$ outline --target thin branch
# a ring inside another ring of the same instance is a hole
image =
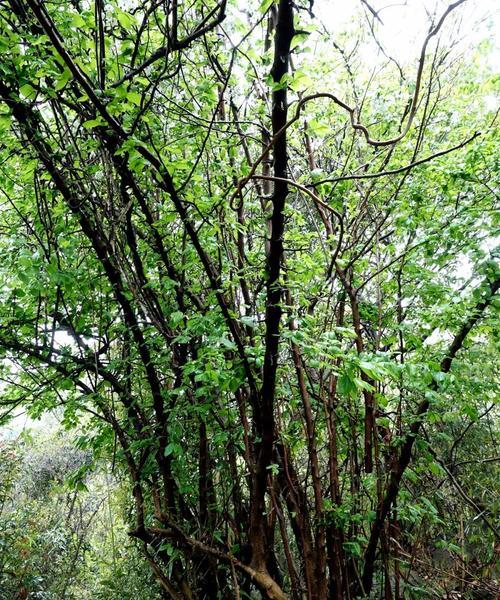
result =
[[[369,174],[353,175],[342,176],[333,178],[327,178],[313,182],[309,185],[315,187],[325,183],[336,183],[341,181],[358,180],[371,179],[403,173],[412,169],[415,167],[433,160],[438,157],[446,155],[464,147],[481,135],[482,135],[482,132],[475,132],[473,135],[462,142],[450,148],[433,154],[413,162],[403,167]]]
[[[112,84],[112,87],[116,87],[125,82],[135,77],[157,61],[168,56],[171,51],[178,51],[187,48],[191,43],[217,27],[226,17],[225,11],[228,0],[222,0],[222,2],[211,10],[208,14],[197,26],[192,33],[181,40],[177,40],[177,22],[176,9],[174,9],[174,23],[172,29],[173,33],[172,37],[166,45],[162,46],[155,51],[144,61],[139,65],[132,69],[121,78]]]

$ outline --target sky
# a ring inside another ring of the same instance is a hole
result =
[[[406,63],[411,60],[417,60],[423,42],[429,29],[430,17],[440,17],[451,2],[440,0],[366,0],[379,15],[381,22],[376,21],[376,33],[388,53],[401,63]],[[458,34],[464,45],[471,46],[488,36],[495,40],[495,32],[497,39],[500,25],[500,3],[496,0],[467,0],[450,14],[442,30],[443,37]],[[330,32],[340,31],[358,23],[360,19],[353,19],[358,15],[366,15],[373,21],[372,16],[361,0],[315,0],[313,10],[315,14]],[[500,49],[497,44],[495,56],[495,69],[500,68]]]

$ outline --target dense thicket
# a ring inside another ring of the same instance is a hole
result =
[[[94,465],[85,478],[80,477],[83,470],[90,466],[90,452],[78,449],[78,438],[58,427],[49,435],[38,430],[25,431],[15,439],[0,441],[0,491],[0,600],[72,600],[88,598],[95,600],[154,600],[160,597],[160,588],[149,569],[145,569],[139,551],[127,535],[127,519],[128,489],[122,487],[118,479]]]
[[[25,406],[33,418],[54,410],[67,428],[80,430],[79,447],[130,477],[130,529],[166,596],[177,600],[235,598],[334,600],[370,595],[388,599],[430,594],[496,595],[492,566],[498,534],[495,524],[495,371],[498,367],[494,310],[500,279],[494,253],[498,151],[488,42],[467,45],[457,24],[469,5],[462,0],[437,7],[409,64],[401,64],[384,49],[378,35],[383,15],[367,4],[351,33],[328,33],[314,15],[314,2],[265,1],[261,4],[205,0],[56,1],[6,0],[0,1],[0,149],[1,245],[0,332],[4,385],[1,402],[7,415]],[[92,468],[87,463],[72,477],[83,476]]]

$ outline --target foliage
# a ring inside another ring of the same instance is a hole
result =
[[[367,7],[368,24],[345,35],[321,30],[311,2],[140,2],[48,2],[13,0],[0,3],[0,133],[0,228],[0,340],[5,416],[22,407],[34,418],[55,410],[66,429],[76,431],[73,450],[62,457],[39,456],[37,474],[28,473],[34,507],[58,481],[59,475],[80,461],[69,482],[85,497],[86,479],[97,464],[110,464],[128,477],[128,524],[165,595],[176,599],[242,597],[324,600],[367,595],[388,598],[459,592],[468,595],[498,592],[492,569],[495,538],[495,413],[499,270],[496,260],[498,144],[494,114],[487,100],[495,89],[486,42],[470,53],[454,43],[453,29],[464,2],[438,6],[415,65],[401,65],[381,48],[376,17]],[[117,586],[140,595],[149,581],[121,528],[119,542],[90,545],[95,597],[111,597]],[[374,80],[363,59],[379,48],[384,76]],[[56,528],[64,551],[76,542],[69,525]],[[54,544],[34,528],[37,557]],[[444,569],[434,563],[437,549],[449,559]],[[44,528],[53,532],[50,510]],[[49,577],[62,586],[60,571]]]
[[[62,432],[50,436],[25,433],[16,441],[3,440],[1,444],[2,458],[2,471],[0,485],[4,493],[0,522],[0,599],[26,598],[79,600],[85,598],[132,598],[141,600],[153,598],[158,591],[140,567],[142,559],[133,544],[127,541],[126,525],[123,521],[123,510],[119,503],[120,487],[118,483],[96,470],[92,476],[86,478],[87,491],[78,491],[70,482],[78,467],[85,463],[86,459],[82,452],[73,450],[67,444],[72,438]]]

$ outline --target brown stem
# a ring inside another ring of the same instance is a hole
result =
[[[272,459],[275,430],[274,406],[279,345],[279,334],[282,311],[281,304],[283,288],[280,282],[281,264],[283,254],[284,212],[288,188],[285,182],[277,181],[272,196],[271,234],[269,241],[269,255],[266,262],[267,279],[266,285],[265,336],[265,353],[258,411],[254,416],[256,432],[260,439],[256,447],[256,467],[251,489],[251,516],[249,536],[252,552],[252,567],[265,571],[268,551],[266,542],[268,534],[263,516],[265,509],[265,495],[267,484],[267,471]],[[271,72],[274,83],[279,84],[288,72],[291,43],[294,33],[292,0],[280,0],[278,8],[275,39],[275,52],[273,66]],[[273,91],[272,128],[274,133],[280,131],[287,122],[287,90],[285,86]],[[287,176],[288,160],[286,135],[282,135],[274,147],[274,176],[283,178]]]

